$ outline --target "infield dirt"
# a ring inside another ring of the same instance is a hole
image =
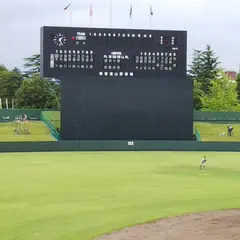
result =
[[[224,210],[226,211],[221,211],[187,215],[177,217],[161,219],[161,220],[151,223],[140,225],[133,227],[124,229],[120,231],[96,238],[95,240],[161,240],[225,240],[240,240],[240,210]]]

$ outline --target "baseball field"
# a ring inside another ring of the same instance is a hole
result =
[[[239,189],[240,175],[240,153],[225,153],[207,152],[207,169],[199,170],[200,162],[204,154],[200,152],[88,152],[72,153],[0,153],[0,240],[7,240],[82,240],[99,239],[103,240],[112,239],[137,240],[146,239],[150,240],[161,239],[181,240],[192,239],[202,240],[219,239],[239,239],[240,231],[240,211],[234,209],[240,208],[240,193]],[[149,224],[139,225],[147,222],[154,222]],[[175,217],[183,214],[187,216]]]

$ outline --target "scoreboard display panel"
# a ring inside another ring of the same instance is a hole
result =
[[[75,75],[82,76],[119,77],[127,78],[132,77],[145,77],[149,78],[153,77],[178,76],[185,76],[186,72],[186,39],[187,35],[185,31],[170,31],[148,30],[88,28],[52,27],[41,27],[41,77],[58,77]]]

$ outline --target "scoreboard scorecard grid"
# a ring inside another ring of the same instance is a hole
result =
[[[149,78],[154,77],[184,77],[186,74],[186,43],[187,33],[184,31],[170,31],[148,30],[86,28],[57,27],[41,27],[41,77],[59,77],[75,75],[81,76],[118,77],[145,77]]]

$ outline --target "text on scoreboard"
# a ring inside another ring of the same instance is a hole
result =
[[[84,76],[124,77],[152,77],[177,76],[186,74],[186,41],[187,35],[185,31],[170,31],[148,30],[86,28],[54,27],[41,27],[41,76],[46,77],[55,77],[75,75]]]

